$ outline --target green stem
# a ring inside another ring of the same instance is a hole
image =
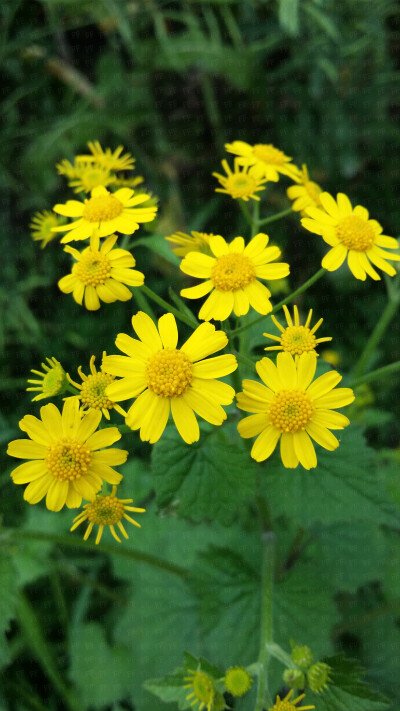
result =
[[[261,635],[260,650],[258,660],[258,684],[255,711],[263,711],[266,705],[270,706],[272,703],[268,689],[267,675],[270,656],[267,645],[272,644],[273,640],[273,604],[272,599],[274,568],[274,549],[275,537],[273,531],[263,531],[263,542],[264,546],[263,555],[262,586],[261,617]]]
[[[239,199],[238,203],[241,210],[246,220],[251,227],[252,227],[253,221],[252,223],[252,218],[243,200]]]
[[[367,383],[398,371],[400,370],[400,360],[370,372],[358,378],[351,382],[351,387],[356,387],[364,383]]]
[[[10,533],[14,539],[25,540],[23,539],[45,541],[74,548],[80,548],[100,552],[98,553],[116,554],[129,559],[146,563],[152,566],[178,576],[185,579],[189,572],[181,567],[152,555],[135,550],[104,543],[96,544],[82,539],[72,535],[65,535],[51,534],[39,532],[8,528],[2,527],[0,531]]]
[[[80,394],[80,390],[79,390],[70,384],[69,384],[65,386],[63,392],[69,392],[73,394],[74,395],[78,395]]]
[[[267,316],[270,316],[276,313],[285,305],[289,303],[299,295],[305,291],[325,274],[326,270],[323,267],[301,286],[284,299],[277,304]],[[233,330],[227,334],[229,338],[240,333],[265,319],[265,314],[255,319],[240,327]]]
[[[260,226],[271,223],[284,217],[290,214],[293,214],[293,210],[292,208],[288,208],[272,216],[263,219],[258,222],[258,226]]]
[[[171,305],[161,297],[154,292],[147,286],[144,283],[140,288],[146,296],[154,301],[159,305],[176,316],[180,320],[193,328],[197,328],[198,324],[194,319],[195,318],[190,318]]]
[[[393,318],[394,317],[399,306],[400,301],[398,297],[389,299],[389,300],[376,325],[361,355],[359,360],[354,369],[353,376],[356,381],[362,376],[368,366],[374,351],[376,347],[379,343]]]
[[[256,234],[258,230],[259,224],[260,226],[259,216],[259,212],[260,206],[259,201],[254,201],[253,206],[252,226],[251,233],[251,238],[253,238]]]

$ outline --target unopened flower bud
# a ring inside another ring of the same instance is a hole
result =
[[[286,669],[283,674],[283,680],[286,685],[294,689],[305,689],[306,681],[304,673],[298,669],[292,669]]]

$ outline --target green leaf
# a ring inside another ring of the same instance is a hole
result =
[[[374,691],[368,684],[361,680],[364,671],[356,660],[347,659],[344,655],[340,654],[322,660],[331,667],[331,681],[323,692],[315,694],[308,689],[307,694],[308,701],[313,699],[319,711],[380,711],[388,707],[388,701],[380,694]]]
[[[184,688],[188,683],[187,678],[189,671],[200,669],[204,671],[217,680],[223,676],[221,670],[211,664],[201,657],[196,657],[186,652],[184,654],[184,663],[171,674],[158,679],[151,679],[144,682],[144,688],[160,698],[163,702],[178,702],[178,709],[186,709],[191,707],[191,701],[186,698],[190,693],[190,689]]]
[[[305,528],[316,522],[328,524],[339,522],[361,520],[370,520],[381,523],[398,524],[399,516],[377,475],[375,454],[366,444],[359,427],[351,425],[341,436],[341,441],[337,450],[330,452],[318,447],[318,466],[308,472],[299,466],[296,470],[284,469],[277,452],[273,458],[262,465],[263,492],[269,502],[274,516],[284,515],[298,521]]]
[[[294,36],[299,33],[299,19],[298,14],[299,8],[299,4],[298,0],[279,0],[279,20],[280,24],[290,35]]]
[[[70,670],[70,677],[79,691],[83,702],[87,707],[101,708],[126,696],[129,689],[132,672],[132,662],[128,650],[121,647],[109,647],[106,642],[104,632],[101,626],[95,623],[88,623],[77,628],[72,635],[70,650],[71,665]]]
[[[17,587],[16,574],[11,559],[1,551],[0,554],[0,578],[1,582],[0,589],[0,632],[1,636],[0,647],[0,667],[4,666],[8,661],[9,657],[7,641],[4,633],[8,630],[10,622],[14,615],[16,604]]]
[[[153,448],[152,461],[157,501],[160,507],[172,505],[179,514],[197,521],[205,519],[215,519],[226,525],[231,524],[237,515],[238,509],[246,503],[254,493],[255,481],[255,466],[251,461],[244,443],[240,440],[232,441],[228,439],[228,430],[225,426],[224,430],[214,429],[208,433],[203,432],[199,442],[189,446],[181,438],[174,428],[167,429],[161,441]]]
[[[152,235],[147,237],[135,240],[134,247],[139,246],[143,246],[160,256],[175,266],[180,263],[180,259],[175,255],[169,242],[168,243],[162,235]]]

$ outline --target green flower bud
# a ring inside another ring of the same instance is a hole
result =
[[[299,667],[304,670],[308,669],[311,665],[313,661],[313,655],[309,647],[305,645],[294,645],[292,649],[291,657],[294,663]]]
[[[226,689],[228,692],[234,696],[239,697],[248,692],[252,684],[252,680],[248,672],[242,667],[237,666],[229,668],[226,672],[224,680]]]
[[[307,673],[308,682],[311,690],[316,693],[320,693],[323,689],[327,688],[327,683],[332,680],[329,675],[331,671],[331,667],[327,664],[322,662],[319,662],[310,667]]]
[[[305,689],[306,681],[304,673],[298,669],[286,669],[283,674],[283,680],[287,686],[291,687],[294,689]]]

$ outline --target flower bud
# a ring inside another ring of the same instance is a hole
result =
[[[330,666],[327,663],[319,662],[310,667],[307,673],[307,677],[310,689],[316,693],[320,693],[323,689],[327,688],[327,683],[331,680],[329,675],[331,670]]]
[[[226,689],[229,693],[236,697],[240,697],[249,691],[252,683],[252,679],[244,667],[235,666],[228,669],[226,672],[224,680]]]
[[[302,669],[308,669],[311,665],[313,661],[313,655],[309,647],[305,645],[294,645],[292,649],[291,657],[293,661],[296,665]]]
[[[306,681],[304,673],[298,669],[292,669],[285,669],[283,676],[283,680],[286,685],[294,689],[305,689]]]

